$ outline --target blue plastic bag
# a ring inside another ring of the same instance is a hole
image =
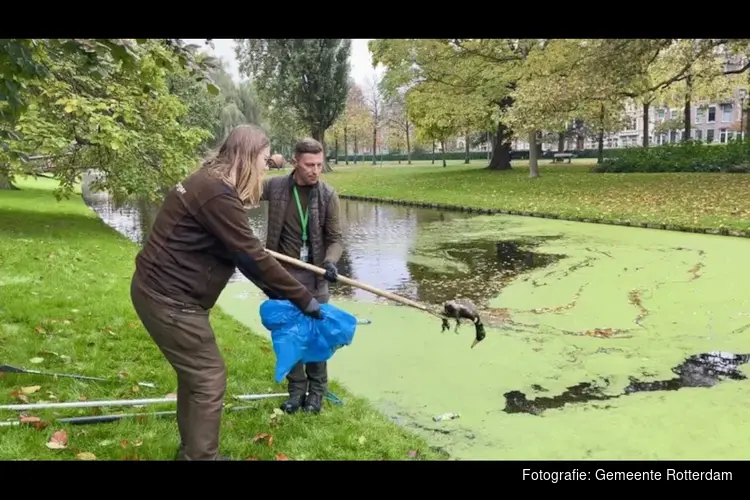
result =
[[[276,357],[275,378],[277,383],[281,383],[294,366],[300,361],[304,363],[328,361],[338,349],[352,343],[357,325],[357,318],[337,307],[328,303],[320,305],[324,320],[318,320],[304,315],[297,307],[287,300],[275,300],[269,299],[260,304],[260,315],[263,326],[270,331]]]

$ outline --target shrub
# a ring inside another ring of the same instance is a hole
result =
[[[732,141],[725,145],[709,145],[699,142],[687,141],[682,143],[669,144],[647,148],[636,147],[620,150],[617,155],[604,159],[603,163],[593,168],[592,172],[621,173],[650,172],[727,172],[750,173],[750,141]]]

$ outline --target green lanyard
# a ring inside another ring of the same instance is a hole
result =
[[[300,217],[301,221],[302,229],[302,236],[303,246],[307,240],[307,226],[309,215],[309,206],[307,209],[305,214],[303,216],[301,204],[298,193],[296,184],[293,188],[295,199]]]

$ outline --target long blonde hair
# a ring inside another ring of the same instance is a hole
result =
[[[246,124],[237,126],[231,131],[218,149],[210,154],[203,162],[202,166],[231,186],[236,190],[243,204],[249,207],[258,205],[262,194],[263,184],[263,177],[265,173],[265,164],[259,167],[257,160],[263,149],[270,145],[270,140],[264,131],[255,125]]]

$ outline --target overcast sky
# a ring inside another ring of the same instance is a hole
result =
[[[375,70],[372,67],[372,59],[367,44],[370,39],[353,39],[351,53],[351,75],[356,82],[361,85],[366,86],[368,80],[373,74]],[[214,39],[213,41],[215,48],[213,51],[209,46],[205,46],[208,52],[213,52],[214,56],[222,58],[228,63],[229,69],[234,78],[239,81],[240,77],[234,50],[235,48],[235,42],[231,39]],[[192,43],[204,46],[206,39],[185,39],[185,43]],[[382,72],[382,67],[378,67],[378,72]]]

